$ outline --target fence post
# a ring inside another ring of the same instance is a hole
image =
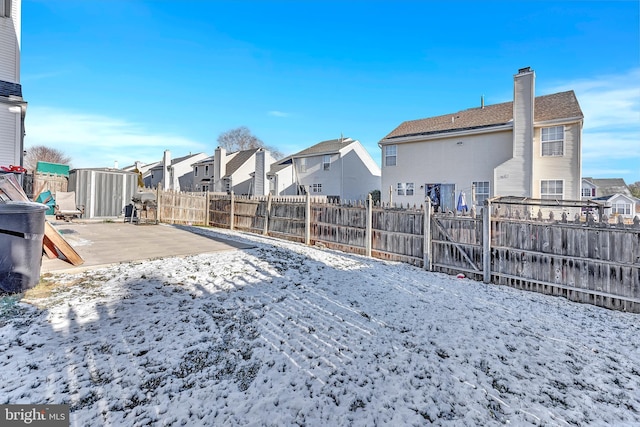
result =
[[[206,197],[205,204],[205,226],[209,226],[210,220],[210,207],[209,190],[207,190],[205,196]]]
[[[369,192],[366,205],[366,230],[365,234],[366,238],[366,256],[371,258],[372,254],[372,243],[373,239],[372,228],[372,196]]]
[[[431,201],[430,197],[426,197],[423,216],[424,220],[423,229],[424,227],[423,238],[423,269],[428,271],[432,271],[432,260],[431,251],[432,247],[431,224],[431,215],[432,211],[431,206]]]
[[[161,223],[161,183],[158,183],[156,191],[157,192],[156,199],[157,200],[156,205],[156,219],[157,223]]]
[[[490,202],[487,198],[484,202],[482,217],[483,221],[483,279],[484,283],[491,283],[491,209]]]
[[[311,238],[311,202],[310,195],[307,191],[306,196],[305,219],[305,243],[306,245],[310,245]]]
[[[234,228],[234,193],[232,190],[230,193],[230,202],[231,200],[230,207],[230,230],[233,230]]]
[[[264,221],[263,235],[268,235],[268,224],[270,212],[272,197],[271,193],[269,193],[267,197],[267,203],[265,216]]]

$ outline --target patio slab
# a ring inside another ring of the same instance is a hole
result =
[[[43,256],[41,268],[41,274],[53,272],[71,272],[120,263],[178,256],[184,256],[249,248],[253,246],[222,239],[206,237],[175,226],[159,224],[155,225],[139,225],[121,222],[75,222],[51,222],[54,227],[63,235],[65,239],[84,260],[83,265],[75,266],[61,259],[53,259]]]

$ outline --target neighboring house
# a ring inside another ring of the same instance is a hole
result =
[[[144,179],[145,187],[155,188],[161,182],[163,190],[186,191],[193,191],[194,178],[192,165],[208,157],[205,153],[190,154],[179,158],[171,159],[171,155],[169,150],[165,150],[163,160],[157,165],[151,168],[148,177]]]
[[[214,156],[210,156],[192,165],[193,171],[194,183],[193,187],[195,191],[207,192],[208,191],[213,191],[213,182]]]
[[[622,194],[631,197],[632,195],[628,187],[622,178],[616,178],[596,179],[589,177],[584,177],[582,180],[582,186],[581,195],[583,200],[587,200],[604,196],[610,196],[616,194]]]
[[[27,107],[27,103],[23,100],[20,79],[20,51],[21,29],[21,0],[0,0],[0,166],[23,166],[24,140],[24,121]]]
[[[548,199],[562,199],[579,200],[581,192],[581,137],[583,122],[583,115],[573,90],[544,96],[535,97],[535,72],[528,67],[519,70],[514,77],[514,101],[484,106],[484,100],[479,107],[441,116],[404,122],[379,142],[382,152],[382,200],[400,203],[421,204],[428,195],[440,211],[456,211],[456,202],[461,192],[465,193],[467,205],[481,205],[485,199],[496,196],[513,196]]]
[[[364,200],[371,191],[380,189],[380,168],[359,141],[348,138],[342,138],[321,142],[272,164],[270,171],[267,175],[270,182],[270,193],[276,195],[297,195],[309,193],[313,195],[321,195],[342,200]]]
[[[610,217],[620,216],[626,219],[633,219],[636,215],[636,209],[638,205],[638,199],[629,195],[617,193],[615,194],[602,196],[591,199],[605,204],[604,214]]]
[[[143,183],[147,180],[150,181],[151,169],[161,164],[163,162],[159,161],[152,163],[144,163],[140,161],[136,161],[133,165],[130,165],[123,168],[120,170],[131,172],[136,172],[136,171],[140,173],[142,177]]]
[[[230,193],[232,191],[238,195],[265,195],[266,171],[273,160],[272,156],[268,151],[261,148],[256,148],[229,153],[223,147],[217,147],[213,157],[213,174],[209,188],[209,191]]]

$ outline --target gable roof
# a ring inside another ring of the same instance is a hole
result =
[[[513,120],[513,101],[469,109],[455,113],[403,122],[383,139],[434,134],[486,128],[495,126],[506,125]],[[534,121],[536,122],[560,119],[584,117],[573,90],[549,95],[535,97],[534,110]]]
[[[235,154],[226,164],[225,177],[229,177],[236,171],[256,153],[260,149],[258,148],[241,151],[234,153],[229,153],[227,156]]]
[[[600,196],[605,196],[617,194],[622,194],[630,197],[631,193],[625,182],[623,178],[614,178],[596,179],[589,177],[584,177],[583,180],[589,182],[597,187],[597,194]]]
[[[198,157],[204,154],[205,153],[197,153],[195,154],[191,154],[184,156],[172,159],[171,160],[171,165],[175,165],[182,162],[194,157]],[[150,168],[153,170],[162,169],[164,165],[163,166],[163,162],[161,159],[154,167]]]
[[[291,158],[334,153],[338,152],[356,141],[348,137],[324,141],[318,143],[291,156]]]
[[[630,195],[628,195],[620,193],[614,193],[616,194],[612,194],[596,197],[591,200],[602,201],[610,201],[611,199],[618,198],[622,198],[635,203],[637,199]]]

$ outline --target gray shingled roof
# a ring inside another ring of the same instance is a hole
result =
[[[238,169],[260,149],[256,148],[254,149],[246,150],[237,152],[237,154],[226,164],[226,168],[225,177],[231,176],[234,172]]]
[[[323,141],[314,145],[291,156],[295,158],[316,155],[333,153],[337,153],[342,149],[357,141],[347,137],[337,139],[324,141]]]
[[[616,178],[594,179],[590,177],[584,177],[583,179],[592,183],[597,187],[597,193],[598,197],[614,195],[615,194],[623,194],[627,196],[631,196],[631,192],[622,178]]]
[[[456,113],[410,121],[406,121],[401,124],[383,139],[389,139],[401,137],[436,134],[457,131],[479,129],[507,124],[513,119],[513,102],[492,105],[464,110]],[[576,117],[583,118],[583,114],[573,91],[567,91],[549,95],[536,97],[534,105],[534,121],[540,121]]]
[[[293,156],[288,156],[288,157],[281,159],[276,162],[272,163],[270,167],[269,174],[274,174],[287,167],[291,165],[292,165],[292,160]]]

